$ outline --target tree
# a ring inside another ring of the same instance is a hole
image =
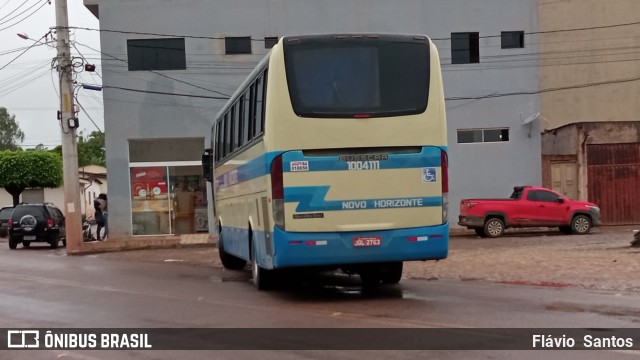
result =
[[[54,188],[59,187],[62,183],[62,161],[61,156],[53,152],[41,151],[0,151],[0,186],[12,195],[14,206],[18,204],[20,195],[26,188]]]
[[[78,166],[81,167],[89,165],[95,165],[106,166],[105,145],[105,136],[103,132],[93,131],[90,135],[86,137],[81,133],[78,135],[77,140]],[[62,155],[62,146],[57,146],[50,151]]]
[[[78,149],[78,155],[79,167],[90,165],[95,165],[106,166],[105,148],[105,136],[103,132],[93,131],[86,137],[81,133],[78,137],[78,141],[77,145]]]
[[[15,119],[15,115],[10,115],[6,108],[0,106],[0,150],[15,150],[19,149],[18,144],[24,140],[24,132],[20,128],[16,120]]]

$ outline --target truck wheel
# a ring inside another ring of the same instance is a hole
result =
[[[497,218],[491,218],[486,220],[484,227],[484,232],[487,236],[492,238],[499,237],[503,234],[505,228],[504,223],[501,219]]]
[[[576,234],[577,234],[581,235],[586,234],[591,230],[592,224],[590,218],[584,215],[576,215],[572,220],[571,227],[572,231]]]
[[[475,233],[479,236],[481,237],[485,237],[487,236],[484,230],[484,228],[474,228]]]

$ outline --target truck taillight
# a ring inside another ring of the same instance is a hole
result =
[[[444,225],[447,221],[448,215],[448,188],[449,190],[448,181],[448,160],[447,153],[441,149],[441,167],[442,199],[442,222]]]
[[[49,228],[53,228],[54,226],[54,224],[53,219],[49,218],[47,220],[47,227]]]
[[[285,229],[284,206],[283,172],[282,155],[280,155],[273,159],[271,166],[272,207],[274,223],[277,226],[284,230]]]

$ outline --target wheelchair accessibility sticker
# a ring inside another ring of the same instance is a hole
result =
[[[436,171],[436,167],[425,167],[427,168],[422,168],[422,179],[423,183],[427,183],[436,182],[437,180]]]

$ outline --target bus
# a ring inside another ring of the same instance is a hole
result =
[[[394,284],[401,280],[404,261],[435,260],[446,258],[448,253],[449,229],[447,218],[448,193],[447,133],[443,87],[438,51],[430,39],[423,35],[377,34],[326,34],[282,37],[259,63],[219,112],[212,127],[212,147],[203,154],[203,172],[214,188],[214,223],[218,231],[218,249],[223,266],[228,269],[242,269],[250,262],[255,286],[261,290],[272,288],[282,269],[302,268],[317,269],[341,269],[344,273],[359,275],[363,285]]]

